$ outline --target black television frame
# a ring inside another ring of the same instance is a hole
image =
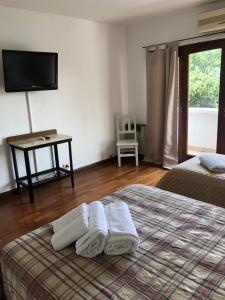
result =
[[[29,51],[13,50],[3,49],[2,52],[3,71],[4,77],[4,81],[5,91],[8,92],[20,92],[37,91],[50,90],[54,90],[58,89],[58,53],[52,52],[47,52]],[[7,86],[7,74],[6,57],[7,53],[13,53],[17,54],[25,53],[23,54],[30,53],[28,54],[32,53],[38,55],[48,55],[55,56],[55,83],[54,87],[42,87],[44,86],[37,87],[39,86],[32,87],[28,87],[24,89],[23,88],[19,89],[18,88],[14,89],[10,88],[10,90]]]

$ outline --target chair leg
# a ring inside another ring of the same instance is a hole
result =
[[[118,167],[121,167],[121,158],[120,153],[120,149],[118,146],[117,150],[118,162]]]
[[[135,158],[136,166],[140,165],[139,164],[138,159],[138,148],[139,147],[135,146]]]

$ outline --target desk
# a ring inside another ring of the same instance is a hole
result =
[[[38,132],[17,136],[9,137],[7,140],[11,150],[16,180],[17,190],[18,194],[20,191],[20,187],[22,186],[28,189],[29,193],[30,200],[31,204],[34,200],[33,188],[44,184],[50,182],[69,176],[71,177],[71,184],[74,188],[74,177],[73,170],[72,151],[71,144],[72,138],[71,136],[57,133],[57,130],[53,129],[51,130]],[[55,166],[49,169],[39,172],[31,173],[29,155],[29,151],[42,148],[45,147],[54,147]],[[70,169],[67,169],[60,167],[59,162],[58,149],[58,145],[63,143],[67,143],[69,152]],[[24,156],[26,171],[26,176],[20,177],[18,169],[16,153],[16,149],[24,152]],[[52,176],[44,178],[47,174]]]

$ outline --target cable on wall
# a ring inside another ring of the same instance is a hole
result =
[[[25,95],[26,93],[26,99],[27,109],[28,117],[29,129],[30,133],[33,133],[33,129],[32,118],[31,106],[30,101],[29,94],[26,90]],[[35,173],[39,172],[38,171],[37,166],[37,159],[35,150],[32,151],[33,155],[34,165]]]
[[[33,128],[32,117],[32,113],[30,99],[28,91],[25,92],[26,96],[26,100],[27,108],[28,117],[29,129],[30,133],[33,133]],[[36,173],[38,172],[37,163],[37,158],[35,150],[33,150],[32,153],[33,153],[34,167]],[[54,160],[53,149],[54,148],[50,147],[50,153],[52,165],[53,168],[54,166]]]

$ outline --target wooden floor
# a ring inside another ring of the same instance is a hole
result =
[[[52,183],[35,189],[35,202],[30,204],[27,193],[24,189],[20,195],[0,195],[0,247],[4,246],[8,242],[34,229],[50,222],[83,202],[89,202],[103,197],[115,191],[120,188],[132,184],[137,183],[153,185],[167,172],[161,168],[144,163],[142,163],[139,167],[135,167],[133,162],[127,162],[119,169],[115,161],[109,161],[104,164],[75,172],[75,188],[71,189],[69,177],[61,181]]]

